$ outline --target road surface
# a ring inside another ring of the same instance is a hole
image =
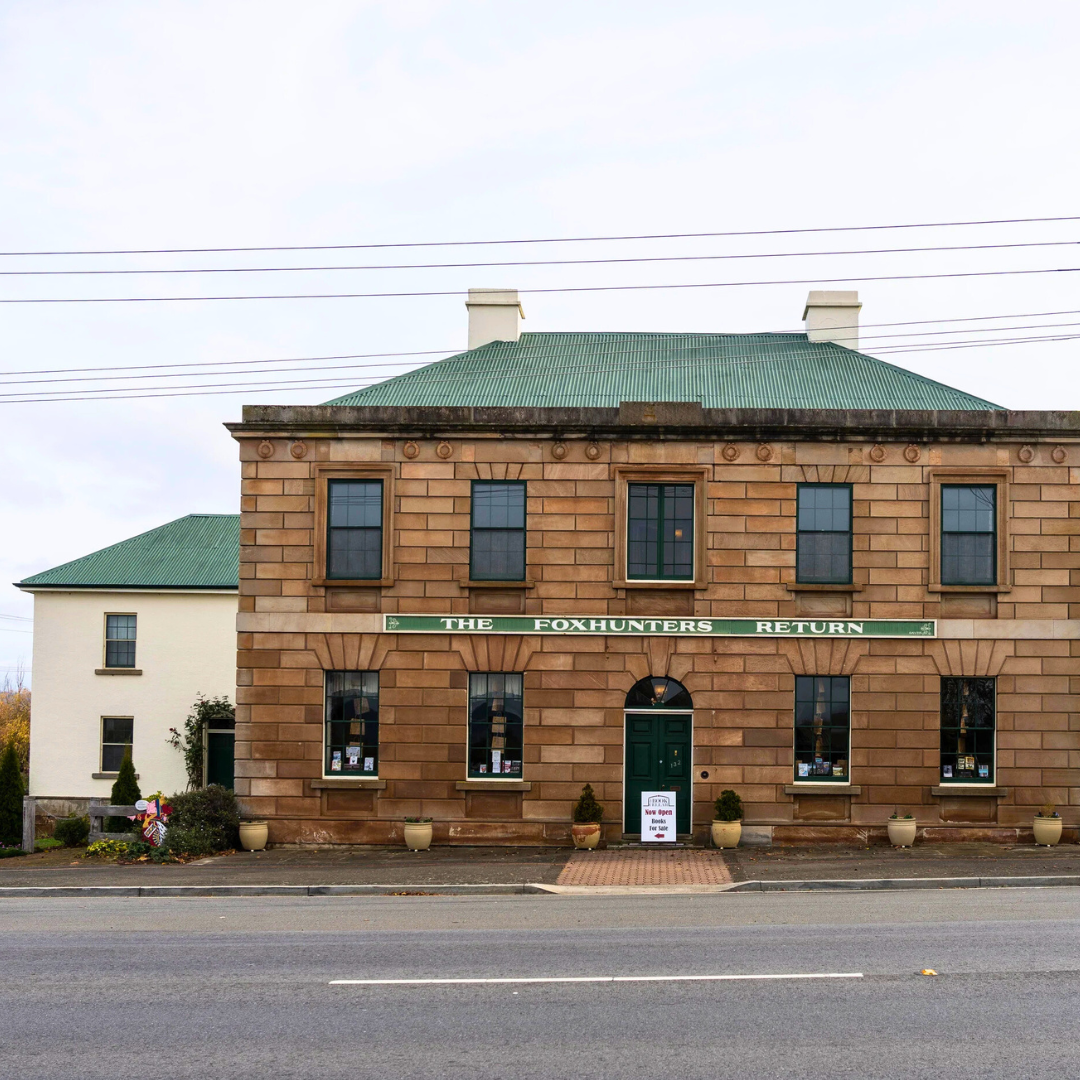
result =
[[[202,1078],[542,1078],[913,1077],[1080,1077],[1080,888],[922,892],[599,897],[544,896],[189,899],[6,899],[0,902],[0,1069],[11,1080]],[[439,983],[435,979],[605,979],[679,976],[679,980]],[[808,975],[846,976],[815,979],[685,980],[686,975]],[[370,980],[426,980],[410,984],[372,984]]]

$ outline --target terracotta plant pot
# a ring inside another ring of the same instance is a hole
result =
[[[742,824],[741,820],[731,821],[713,820],[711,824],[711,836],[714,847],[719,848],[734,848],[738,846],[741,836]]]
[[[1062,817],[1043,817],[1037,814],[1033,820],[1033,827],[1035,844],[1041,846],[1054,846],[1060,841],[1062,830]]]
[[[404,827],[404,840],[406,845],[410,850],[419,851],[428,850],[431,846],[433,835],[433,826],[431,822],[405,822]]]
[[[914,843],[917,831],[917,822],[915,818],[890,819],[887,824],[889,840],[894,846],[910,848]]]
[[[256,821],[242,821],[239,825],[239,835],[241,846],[247,851],[260,851],[265,849],[268,841],[268,823],[264,820]]]
[[[571,833],[575,848],[580,849],[596,849],[601,837],[601,827],[599,823],[582,823],[572,825]]]

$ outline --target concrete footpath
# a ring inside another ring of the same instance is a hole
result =
[[[560,848],[439,847],[418,854],[398,848],[277,848],[263,852],[239,852],[180,865],[120,865],[84,859],[74,850],[59,850],[0,861],[0,896],[114,895],[309,895],[530,893],[551,892],[571,894],[728,892],[821,889],[957,888],[966,887],[1080,885],[1080,844],[1038,849],[1032,845],[944,844],[912,848],[816,846],[748,847],[725,851],[631,847],[584,853]]]

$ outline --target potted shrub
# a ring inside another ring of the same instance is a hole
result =
[[[433,835],[433,826],[431,817],[405,817],[404,838],[407,848],[414,851],[428,850],[431,846]]]
[[[1035,844],[1041,846],[1054,846],[1060,841],[1062,829],[1062,819],[1053,803],[1048,803],[1043,805],[1033,819],[1033,827]]]
[[[733,848],[738,846],[741,836],[743,810],[740,796],[733,790],[725,789],[715,801],[714,816],[711,826],[711,837],[714,846],[718,848]]]
[[[916,837],[917,825],[915,817],[909,813],[904,815],[894,812],[889,819],[887,825],[889,840],[894,846],[908,848],[912,847]]]
[[[571,833],[575,849],[595,849],[601,838],[601,824],[603,813],[603,808],[596,799],[591,784],[586,784],[573,809],[573,822]]]

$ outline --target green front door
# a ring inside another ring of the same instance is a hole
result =
[[[624,796],[625,833],[640,834],[641,796],[642,791],[676,791],[676,826],[678,834],[688,834],[691,830],[691,784],[692,714],[656,711],[648,713],[627,713],[626,718],[626,754]]]
[[[207,756],[206,785],[218,784],[230,789],[234,788],[234,748],[235,736],[233,731],[211,731],[207,731]]]

